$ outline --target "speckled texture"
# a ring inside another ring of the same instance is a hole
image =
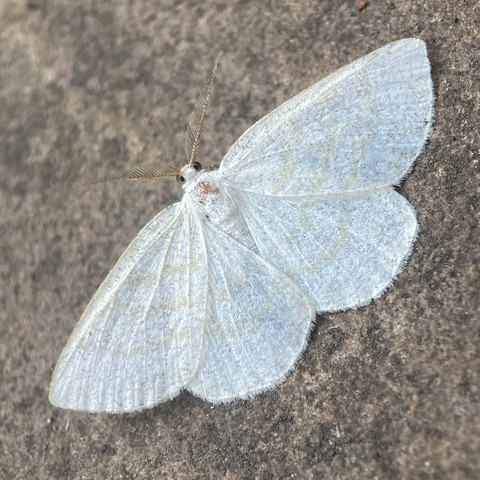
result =
[[[372,1],[358,13],[358,1],[187,2],[161,1],[124,2],[21,0],[3,0],[0,9],[0,281],[0,478],[40,479],[221,478],[394,478],[476,479],[480,468],[479,341],[479,136],[480,7],[476,1]],[[319,317],[304,358],[284,385],[252,400],[214,407],[188,394],[144,413],[115,416],[74,413],[52,408],[46,397],[56,359],[90,297],[130,240],[156,212],[180,194],[175,183],[140,183],[72,190],[72,181],[101,174],[137,161],[161,160],[176,163],[182,161],[184,128],[195,97],[207,77],[215,55],[222,48],[224,54],[200,152],[206,163],[217,163],[234,140],[256,120],[294,94],[339,67],[388,42],[407,36],[427,40],[437,94],[435,131],[426,150],[400,191],[416,206],[422,230],[411,259],[391,291],[365,308]]]

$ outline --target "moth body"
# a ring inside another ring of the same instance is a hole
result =
[[[220,229],[227,234],[252,250],[257,251],[254,240],[243,217],[240,207],[242,203],[240,196],[240,192],[236,189],[234,184],[228,181],[223,173],[219,171],[208,171],[202,170],[196,175],[191,177],[191,179],[186,181],[184,185],[185,193],[183,201],[185,207],[191,209],[193,215],[200,219],[204,222],[212,224]]]

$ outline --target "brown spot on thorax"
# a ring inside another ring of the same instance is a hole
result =
[[[204,205],[212,202],[214,197],[217,197],[220,193],[219,188],[209,183],[205,182],[199,182],[196,186],[195,190],[196,190],[198,202]]]

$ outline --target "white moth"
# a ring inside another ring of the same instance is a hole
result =
[[[192,115],[186,137],[187,164],[178,171],[170,167],[140,166],[98,180],[107,181],[122,178],[161,178],[176,175],[184,190],[183,199],[160,212],[134,239],[88,305],[58,361],[50,388],[50,402],[60,407],[91,412],[126,412],[147,408],[177,396],[183,388],[214,404],[249,397],[279,385],[284,380],[304,351],[316,313],[360,307],[381,295],[401,270],[411,251],[418,229],[414,207],[393,188],[407,175],[429,136],[432,124],[434,97],[425,43],[416,39],[405,39],[385,46],[343,68],[292,98],[248,129],[227,153],[218,170],[206,172],[195,159],[216,65]]]

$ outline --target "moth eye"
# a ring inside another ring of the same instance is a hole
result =
[[[193,162],[192,167],[193,165],[193,167],[197,172],[203,169],[202,165],[198,162]]]
[[[177,183],[181,185],[183,185],[184,184],[186,180],[184,176],[182,175],[177,175],[176,178]]]

